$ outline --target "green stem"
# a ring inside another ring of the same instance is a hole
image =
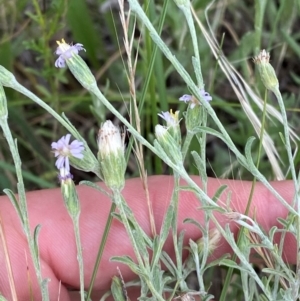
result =
[[[141,269],[144,268],[144,263],[138,249],[137,243],[131,229],[131,227],[128,221],[125,210],[122,197],[120,191],[116,190],[114,190],[113,193],[113,199],[116,205],[116,206],[120,212],[120,214],[122,221],[129,236],[131,243],[133,247],[134,252],[137,258],[137,260]]]
[[[136,241],[134,234],[132,233],[132,229],[130,225],[127,217],[125,207],[126,209],[126,204],[119,190],[113,190],[113,199],[119,211],[121,218],[126,230],[132,245],[137,261],[142,272],[139,276],[142,277],[145,282],[155,298],[159,301],[164,301],[164,300],[156,290],[152,283],[147,275],[149,274],[148,268],[146,268],[142,258],[139,251],[139,247],[136,245],[144,242]]]
[[[183,6],[180,7],[180,8],[184,14],[188,25],[192,40],[195,58],[196,60],[196,67],[194,63],[194,70],[196,75],[197,81],[197,83],[200,89],[204,89],[204,83],[202,74],[201,69],[201,64],[199,52],[197,36],[194,23],[193,21],[193,17],[191,11],[190,4],[189,7]]]
[[[299,188],[299,184],[297,178],[294,163],[294,159],[292,154],[292,150],[290,141],[289,128],[286,112],[284,103],[279,88],[278,88],[273,91],[273,92],[277,98],[283,120],[285,147],[287,152],[290,170],[294,184],[295,190],[295,196],[293,200],[292,206],[297,208],[298,214],[300,214]],[[297,250],[299,250],[300,246],[300,226],[299,217],[298,215],[297,222]],[[300,252],[297,252],[297,277],[299,280],[299,272]],[[299,286],[300,284],[298,284],[298,288]]]
[[[232,237],[228,237],[228,233],[224,230],[224,226],[220,225],[218,221],[214,215],[212,213],[211,218],[211,219],[221,234],[227,241],[231,247],[233,251],[237,256],[240,260],[243,265],[243,269],[248,271],[247,272],[251,278],[253,278],[261,289],[268,299],[268,300],[272,301],[273,299],[270,293],[269,289],[267,289],[265,285],[260,278],[259,278],[252,265],[240,250],[237,244],[234,239],[233,235],[231,232]]]
[[[73,222],[75,238],[77,251],[77,258],[79,267],[80,285],[80,293],[81,301],[83,301],[85,300],[84,295],[84,271],[83,262],[82,249],[80,237],[79,218],[79,213],[76,217],[72,217],[72,222]]]
[[[115,210],[116,208],[116,204],[114,203],[112,203],[108,217],[104,231],[99,248],[96,260],[93,271],[92,276],[90,283],[89,288],[87,295],[86,300],[89,300],[93,287],[96,277],[99,267],[104,250],[104,249],[108,236],[111,226],[113,218],[112,214]]]
[[[259,139],[258,153],[256,167],[259,168],[260,160],[262,152],[262,147],[263,137],[265,129],[266,112],[267,98],[267,92],[266,90],[264,101],[262,120],[262,122]],[[231,279],[233,273],[233,269],[231,266],[228,270],[224,283],[222,291],[220,298],[220,301],[225,301],[227,292],[228,292]],[[254,177],[252,183],[250,193],[244,215],[248,215],[249,213],[253,198],[255,186],[256,184],[256,177]],[[238,234],[237,242],[237,246],[240,246],[244,233],[245,229],[246,228],[242,227],[241,228]],[[237,256],[238,255],[234,254],[233,253],[232,260],[236,262]]]
[[[5,137],[9,146],[15,166],[18,183],[19,204],[20,208],[20,216],[21,221],[28,243],[35,270],[40,287],[41,288],[42,300],[47,301],[49,300],[49,297],[47,281],[43,281],[41,270],[38,249],[36,249],[34,240],[31,234],[29,222],[27,204],[24,184],[22,174],[21,164],[21,160],[17,149],[16,144],[11,134],[6,118],[2,118],[0,121],[0,125],[3,131]]]
[[[292,154],[292,150],[290,142],[289,127],[285,108],[283,100],[280,92],[278,88],[273,91],[278,101],[278,103],[280,108],[283,121],[284,133],[285,143],[285,147],[287,152],[290,169],[296,192],[300,191],[299,190],[297,178],[294,163],[294,159]],[[300,214],[300,202],[296,203],[297,199],[298,198],[294,198],[294,200],[292,204],[293,208],[296,205],[298,206],[298,211]]]
[[[172,232],[174,247],[176,260],[177,270],[177,272],[180,280],[182,277],[182,259],[180,255],[180,253],[178,249],[178,235],[177,231],[178,227],[178,213],[179,197],[179,193],[180,177],[178,173],[174,173],[174,186],[172,198],[172,202],[174,207],[174,213],[172,223]],[[186,287],[183,282],[184,281],[180,281],[180,286],[181,290],[187,289],[186,288]]]
[[[186,156],[190,145],[193,137],[194,137],[194,133],[190,131],[187,131],[187,132],[181,152],[182,152],[182,156],[183,160],[183,162]]]

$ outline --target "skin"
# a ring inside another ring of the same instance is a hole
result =
[[[79,289],[78,263],[76,257],[76,248],[72,223],[63,203],[59,188],[31,192],[27,193],[29,217],[32,230],[38,224],[42,225],[39,237],[40,253],[43,277],[51,278],[49,285],[50,300],[64,300],[76,300],[71,295],[67,288],[74,288]],[[6,196],[2,196],[0,200],[0,214],[7,244],[14,277],[18,300],[30,300],[29,279],[30,279],[34,300],[41,300],[40,294],[25,238],[17,214]],[[80,230],[83,249],[85,276],[85,285],[88,286],[102,234],[104,229],[111,203],[106,197],[94,189],[84,186],[78,186],[78,192],[81,202]],[[117,265],[120,269],[123,277],[126,282],[134,277],[133,273],[124,265],[110,262],[109,257],[126,254],[134,257],[132,249],[125,230],[120,221],[114,220],[111,228],[98,275],[96,280],[95,291],[100,294],[109,288],[112,277],[118,275]],[[267,231],[274,225],[278,226],[277,217],[286,218],[288,211],[267,190],[262,184],[256,183],[251,212],[255,210],[258,223]],[[148,178],[150,197],[153,205],[156,229],[160,229],[163,217],[171,198],[173,183],[173,178],[169,176],[154,176]],[[199,202],[192,192],[180,192],[178,224],[179,231],[186,229],[185,244],[190,238],[195,241],[201,237],[199,230],[194,226],[181,222],[188,217],[193,218],[201,222],[203,215],[199,207]],[[138,221],[145,231],[150,235],[150,228],[144,190],[140,179],[127,180],[123,193]],[[220,185],[225,184],[232,193],[231,202],[231,208],[244,214],[252,182],[214,179],[210,178],[208,182],[208,193],[211,197]],[[0,292],[10,301],[11,297],[2,245],[0,241]],[[278,191],[287,202],[291,203],[294,193],[293,183],[289,181],[272,182],[273,187]],[[290,263],[296,263],[296,244],[293,238],[287,234],[283,258]],[[231,250],[225,240],[221,239],[210,260],[215,259]],[[219,214],[215,214],[222,225],[230,222],[227,218]],[[165,248],[167,252],[172,253],[172,243],[170,239]],[[238,227],[231,221],[232,231],[237,234]],[[226,201],[226,193],[219,202]],[[195,181],[199,182],[198,177],[194,177]]]

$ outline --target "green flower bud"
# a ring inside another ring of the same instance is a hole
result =
[[[125,148],[124,144],[124,140],[121,136],[119,128],[115,127],[112,122],[108,120],[104,123],[99,131],[98,138],[98,158],[104,179],[106,185],[113,190],[122,190],[124,186],[125,182],[125,177],[126,163],[124,154]]]
[[[0,83],[0,119],[7,119],[8,115],[7,105],[7,101],[4,89],[2,85]]]
[[[158,142],[170,159],[177,165],[180,161],[182,164],[182,156],[181,152],[180,147],[173,137],[172,136],[167,128],[160,125],[156,125],[155,130],[155,134]]]
[[[7,69],[0,65],[0,82],[3,86],[7,87],[11,87],[12,88],[16,82],[15,76],[9,71]]]
[[[192,132],[198,127],[201,126],[202,120],[202,112],[203,108],[199,105],[195,105],[194,107],[192,102],[188,107],[185,117],[186,121],[186,127],[187,131]]]
[[[82,86],[88,90],[90,90],[94,87],[97,86],[96,80],[94,76],[89,68],[83,59],[77,54],[75,54],[72,59],[67,60],[67,65],[74,76]]]
[[[68,212],[72,218],[78,217],[80,213],[80,205],[75,185],[72,179],[72,176],[68,170],[64,168],[60,168],[60,174],[59,178],[61,183],[61,190],[64,201],[64,203],[66,207]]]
[[[269,90],[273,92],[277,90],[278,90],[279,86],[278,80],[274,69],[270,63],[269,62],[270,57],[269,53],[264,50],[262,50],[259,55],[253,58],[254,63],[256,64],[262,81],[265,87]]]

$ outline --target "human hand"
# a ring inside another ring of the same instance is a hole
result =
[[[42,225],[39,237],[39,246],[43,278],[50,278],[49,287],[50,300],[71,301],[70,288],[79,289],[79,275],[76,248],[72,222],[64,206],[59,189],[34,191],[27,194],[28,202],[29,218],[32,229],[38,224]],[[0,212],[14,277],[14,281],[19,301],[30,300],[30,286],[34,300],[41,300],[40,293],[26,240],[18,217],[7,197],[0,197]],[[80,227],[84,261],[85,283],[87,289],[95,262],[98,249],[110,208],[110,200],[97,191],[85,186],[78,186],[78,192],[81,204]],[[108,261],[112,256],[127,255],[134,256],[126,231],[119,221],[114,220],[107,241],[93,291],[98,294],[109,289],[112,277],[118,275],[117,268],[119,265],[123,278],[127,281],[134,278],[134,274],[126,266]],[[267,231],[274,225],[280,226],[276,220],[279,217],[286,218],[287,210],[266,190],[262,184],[256,183],[251,212],[256,211],[256,218],[259,224]],[[153,205],[156,227],[159,231],[165,213],[169,204],[173,188],[173,178],[168,176],[154,176],[148,178],[150,197]],[[150,226],[145,195],[140,179],[127,180],[123,193],[137,220],[146,233],[150,235]],[[178,231],[186,229],[185,244],[190,239],[197,240],[201,236],[198,229],[188,224],[183,224],[183,220],[188,217],[201,221],[203,216],[199,206],[199,202],[193,193],[185,191],[180,193],[180,198],[178,222]],[[252,182],[214,179],[208,179],[208,195],[212,196],[218,187],[224,184],[228,185],[228,190],[232,190],[231,206],[233,210],[244,213]],[[0,252],[0,291],[8,300],[12,299],[5,265],[6,259],[1,247]],[[294,193],[292,182],[288,181],[272,182],[275,189],[290,203]],[[296,244],[292,237],[288,235],[285,242],[284,259],[292,263],[296,262]],[[216,258],[231,251],[228,245],[223,238],[211,258]],[[219,221],[224,225],[230,221],[220,214],[216,213]],[[167,242],[165,250],[172,253],[172,243]],[[232,230],[237,233],[237,226],[233,225]],[[200,182],[196,176],[193,180]]]

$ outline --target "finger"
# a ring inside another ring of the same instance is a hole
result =
[[[66,286],[79,288],[79,276],[75,241],[71,220],[64,207],[59,189],[33,192],[28,194],[29,217],[32,227],[38,224],[42,225],[39,240],[41,259],[50,269],[43,272],[43,277],[50,277],[53,284],[58,286],[60,280]],[[111,202],[97,191],[88,187],[80,186],[78,190],[81,202],[81,208],[80,227],[83,250],[85,273],[85,285],[88,287],[98,248],[109,212]],[[120,266],[123,277],[127,281],[133,277],[133,273],[126,267],[109,261],[112,256],[129,255],[134,257],[130,242],[122,224],[114,219],[109,235],[95,284],[95,290],[99,291],[108,288],[112,277],[117,274],[117,266]],[[259,182],[256,187],[253,199],[252,212],[256,211],[257,219],[267,230],[272,226],[277,224],[276,217],[286,217],[287,211],[279,203]],[[149,177],[150,198],[153,205],[156,227],[159,232],[164,215],[169,205],[173,189],[173,182],[172,177],[164,176]],[[188,217],[203,221],[203,213],[199,208],[201,204],[193,193],[185,191],[180,193],[180,199],[178,221],[178,231],[186,230],[185,243],[189,238],[196,240],[202,235],[193,225],[184,224],[183,220]],[[149,215],[142,183],[139,179],[127,180],[124,194],[138,221],[146,233],[150,235]],[[211,197],[221,184],[227,184],[232,194],[230,206],[239,212],[244,212],[251,187],[251,182],[209,179],[208,188],[208,193]],[[20,243],[19,238],[23,236],[19,221],[10,204],[6,201],[1,203],[0,208],[5,204],[10,217],[6,216],[5,225],[13,224],[18,235],[18,240],[12,233],[7,234],[10,238],[8,242],[10,253],[13,248],[24,249],[26,244],[23,238]],[[287,201],[292,199],[293,191],[291,182],[278,182],[273,184]],[[217,257],[229,251],[230,248],[223,239],[213,255]],[[25,274],[22,268],[18,270],[25,258],[16,256],[11,259],[15,271]],[[287,259],[293,260],[295,252],[293,241],[291,240],[286,255]],[[219,221],[224,225],[228,220],[219,214]],[[172,243],[167,243],[166,251],[171,252]],[[226,196],[222,196],[220,201],[226,203]],[[237,226],[232,230],[237,231]]]

